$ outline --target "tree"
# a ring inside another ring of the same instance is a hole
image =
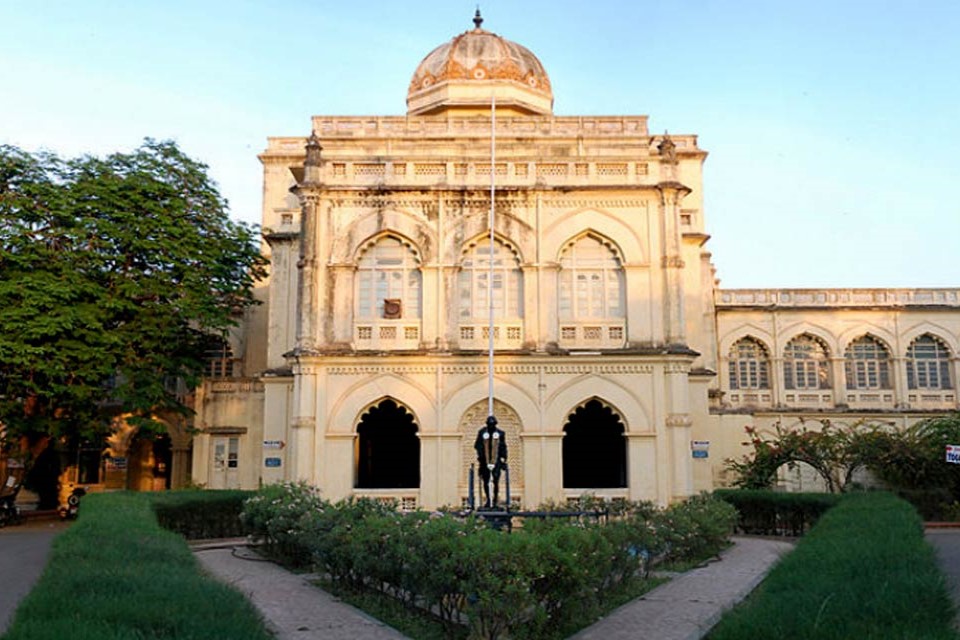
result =
[[[6,443],[23,438],[92,438],[109,432],[112,418],[122,414],[130,424],[146,430],[159,430],[155,416],[161,413],[189,414],[181,388],[196,386],[204,366],[203,352],[223,338],[244,308],[254,303],[253,285],[265,272],[254,229],[229,218],[226,204],[202,164],[186,156],[173,142],[146,141],[132,153],[64,160],[50,153],[30,154],[13,147],[0,146],[0,423]]]
[[[727,467],[737,474],[736,485],[748,489],[769,489],[775,480],[778,469],[785,464],[806,463],[822,478],[828,491],[833,493],[846,491],[856,471],[871,466],[877,455],[878,448],[884,435],[879,427],[860,424],[845,428],[836,427],[828,420],[820,420],[818,429],[808,429],[805,424],[789,430],[777,422],[773,433],[763,434],[751,427],[746,428],[753,451],[739,460],[727,460]]]

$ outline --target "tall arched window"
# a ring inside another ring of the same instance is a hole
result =
[[[750,337],[746,337],[737,341],[731,348],[728,359],[729,369],[729,388],[733,390],[744,389],[769,389],[768,360],[767,352],[759,341]]]
[[[486,349],[490,338],[490,302],[492,298],[494,322],[492,329],[494,345],[499,349],[516,349],[523,346],[522,325],[522,278],[518,258],[510,247],[497,239],[492,250],[488,241],[484,239],[465,249],[461,262],[458,281],[459,346],[463,349]]]
[[[889,370],[889,354],[886,348],[874,337],[866,335],[852,341],[845,351],[845,361],[846,383],[847,389],[856,390],[891,389]]]
[[[464,254],[459,275],[459,316],[462,322],[486,322],[489,317],[490,294],[493,298],[494,316],[495,320],[519,319],[522,315],[522,280],[518,261],[512,250],[501,241],[495,240],[492,255],[490,244],[484,240],[470,247]],[[491,260],[493,264],[492,281],[490,277],[490,270]]]
[[[589,320],[623,318],[625,314],[624,306],[624,276],[621,263],[614,251],[593,235],[584,235],[566,247],[560,259],[561,270],[559,276],[559,316],[561,320]]]
[[[395,236],[384,236],[364,252],[358,263],[356,306],[357,319],[364,321],[379,319],[420,319],[421,310],[421,275],[417,258],[412,249]]]
[[[793,390],[814,389],[827,389],[831,387],[828,360],[828,351],[822,343],[811,335],[805,334],[795,338],[788,343],[784,351],[784,380],[785,388]]]
[[[907,371],[907,384],[909,389],[939,390],[952,388],[949,369],[949,352],[941,341],[929,334],[924,334],[913,341],[908,348],[906,361]]]

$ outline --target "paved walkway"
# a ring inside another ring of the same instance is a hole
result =
[[[577,640],[622,640],[641,638],[656,640],[699,640],[718,622],[722,614],[746,597],[762,580],[775,563],[794,546],[790,543],[778,540],[735,537],[733,546],[722,553],[719,560],[681,575],[640,598],[621,607],[591,626],[572,637]]]
[[[960,528],[954,527],[946,527],[944,528],[927,528],[925,532],[925,538],[935,549],[939,567],[945,576],[950,595],[957,609],[958,614],[954,622],[954,627],[960,630]]]
[[[0,588],[0,636],[6,631],[12,621],[14,613],[19,603],[33,587],[45,567],[54,537],[69,525],[56,521],[29,521],[23,524],[0,529],[0,575],[3,579]]]
[[[651,640],[693,640],[701,638],[726,610],[744,598],[762,579],[775,562],[793,546],[788,542],[751,538],[734,538],[734,546],[721,554],[721,559],[682,575],[635,601],[621,607],[573,637],[582,640],[598,639],[609,640],[645,638]],[[289,573],[244,547],[195,550],[196,556],[210,573],[235,586],[250,598],[280,640],[399,640],[405,636],[310,584],[305,577]]]
[[[246,547],[195,549],[194,553],[202,565],[208,572],[234,587],[247,596],[264,617],[268,628],[280,640],[402,640],[406,637],[392,628],[312,585],[305,576],[291,573],[268,561],[264,560]]]

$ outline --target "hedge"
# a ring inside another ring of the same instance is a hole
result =
[[[140,640],[144,639],[211,640],[267,640],[272,637],[264,628],[259,616],[240,592],[203,575],[181,536],[161,529],[151,507],[149,494],[113,493],[86,496],[77,522],[55,539],[48,564],[37,585],[22,602],[4,640]]]
[[[469,624],[472,638],[533,638],[566,637],[565,632],[593,621],[605,597],[645,576],[654,559],[683,560],[717,553],[724,547],[736,518],[732,506],[707,496],[699,496],[661,511],[641,502],[607,525],[561,519],[526,523],[511,533],[491,529],[480,519],[440,513],[402,514],[385,505],[367,500],[350,500],[334,504],[323,501],[312,487],[301,484],[284,484],[267,487],[245,505],[244,518],[255,534],[264,538],[266,552],[294,566],[313,568],[329,576],[338,587],[358,592],[374,590],[424,611],[433,611],[451,629],[464,620]]]
[[[738,513],[737,531],[746,534],[767,535],[800,536],[806,533],[826,511],[837,505],[841,498],[841,494],[776,492],[767,490],[729,489],[718,489],[713,492],[714,496],[733,505]]]
[[[954,612],[942,575],[937,568],[933,549],[924,541],[922,521],[910,504],[888,493],[847,494],[837,507],[826,513],[818,523],[774,569],[747,601],[727,614],[709,636],[709,640],[741,640],[745,638],[782,638],[818,640],[876,639],[929,640],[958,638],[952,627]]]
[[[151,503],[161,527],[179,534],[190,540],[239,537],[247,535],[247,530],[240,518],[244,501],[254,495],[254,491],[226,490],[215,491],[207,490],[185,490],[151,494]]]

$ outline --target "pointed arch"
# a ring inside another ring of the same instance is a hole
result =
[[[578,404],[568,415],[563,427],[562,454],[563,488],[568,489],[603,489],[627,487],[627,454],[625,421],[615,407],[596,395]]]
[[[757,340],[767,348],[768,353],[772,356],[777,350],[772,335],[764,328],[752,322],[745,322],[736,325],[719,337],[718,341],[720,354],[727,354],[736,342],[745,337],[751,337]]]
[[[354,485],[358,489],[411,489],[420,487],[420,442],[416,418],[410,409],[391,397],[385,397],[368,405],[357,423],[354,453],[356,471]]]
[[[569,238],[569,231],[571,227],[590,230],[606,238],[616,238],[621,258],[625,263],[636,264],[645,263],[648,259],[644,238],[638,233],[638,229],[645,229],[646,208],[641,209],[643,216],[638,225],[636,220],[631,217],[632,224],[628,224],[622,216],[605,210],[593,208],[578,208],[563,212],[551,220],[544,228],[542,242],[547,255],[558,255]]]
[[[435,259],[438,244],[435,230],[420,216],[400,209],[391,208],[382,210],[372,210],[360,215],[333,238],[330,259],[332,263],[343,264],[350,263],[356,259],[364,246],[372,238],[384,233],[390,233],[402,238],[414,248],[421,262],[428,262]]]
[[[435,412],[432,399],[432,392],[408,378],[392,373],[384,373],[371,378],[359,378],[356,382],[339,393],[337,402],[331,407],[327,424],[327,432],[333,434],[347,434],[355,431],[355,427],[363,415],[372,405],[369,398],[374,397],[380,398],[403,399],[401,403],[415,416],[418,425],[426,431],[433,431],[435,427]]]
[[[621,382],[609,376],[593,374],[585,374],[571,380],[559,388],[545,400],[546,412],[544,423],[544,430],[561,430],[567,419],[568,414],[585,401],[595,397],[597,389],[603,389],[602,401],[610,406],[615,407],[628,433],[651,433],[656,431],[654,424],[650,417],[650,413],[643,405],[630,388],[625,387]],[[644,374],[637,374],[639,379],[634,382],[635,388],[642,388],[652,379]]]

